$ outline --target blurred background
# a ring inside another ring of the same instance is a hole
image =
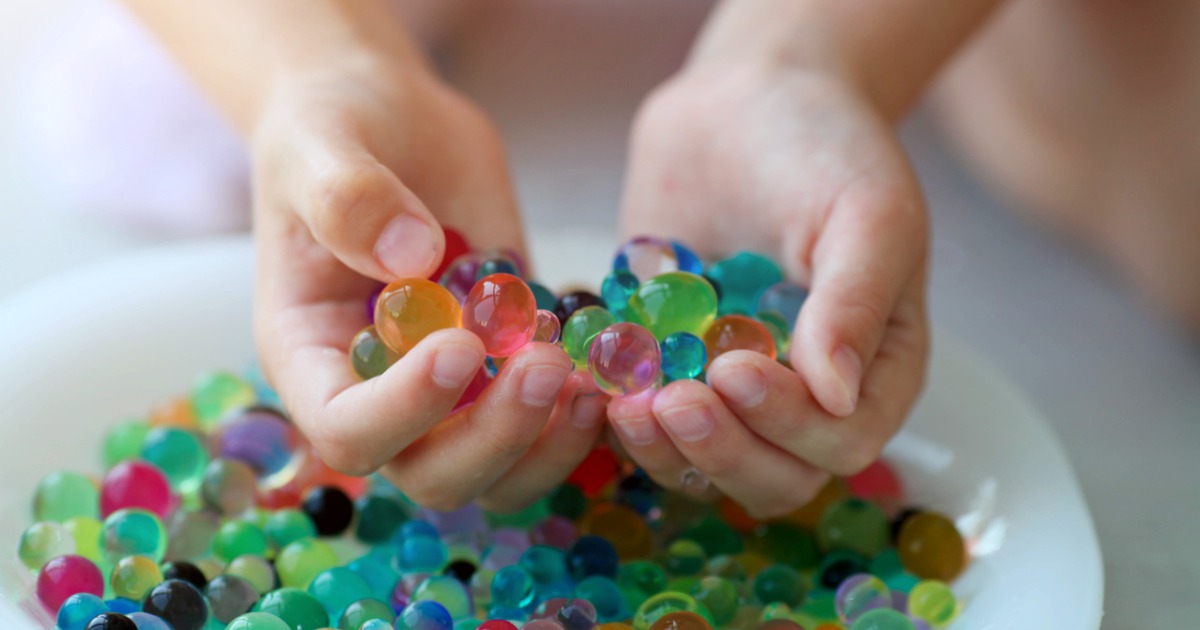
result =
[[[966,341],[1011,376],[1051,420],[1072,459],[1096,521],[1106,563],[1106,628],[1191,627],[1200,611],[1200,548],[1195,539],[1200,504],[1200,344],[1137,300],[1086,252],[1027,223],[978,184],[949,150],[925,108],[919,108],[901,131],[926,188],[934,226],[931,302],[935,329]],[[64,269],[89,264],[136,248],[245,229],[248,189],[243,145],[157,47],[121,9],[100,0],[5,0],[0,13],[0,299],[19,299],[19,290]],[[703,3],[672,0],[641,8],[635,21],[626,14],[637,2],[596,3],[572,28],[527,28],[530,19],[542,24],[557,20],[555,4],[541,3],[536,18],[506,13],[474,42],[480,48],[503,47],[507,54],[449,66],[456,81],[492,111],[505,135],[533,243],[543,234],[589,233],[610,237],[619,196],[628,123],[642,94],[674,69],[707,11]],[[564,76],[579,77],[578,89],[557,90],[529,106],[528,92]],[[604,47],[607,56],[544,55],[551,46],[580,50]]]

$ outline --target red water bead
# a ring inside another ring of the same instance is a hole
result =
[[[102,518],[118,510],[126,508],[141,508],[152,512],[164,520],[169,514],[173,504],[170,486],[164,474],[156,467],[143,461],[129,460],[115,465],[106,475],[101,485],[100,506]]]
[[[452,411],[456,411],[470,404],[474,403],[490,383],[492,379],[484,368],[480,368],[472,380],[467,386],[460,398],[455,405]]]
[[[847,483],[850,493],[855,496],[873,501],[888,509],[898,509],[904,504],[905,493],[902,483],[893,468],[883,460],[877,460],[859,473],[848,478]]]
[[[63,555],[51,559],[43,566],[38,575],[36,587],[36,592],[39,599],[50,611],[56,612],[67,598],[78,593],[89,593],[103,598],[105,586],[103,574],[93,562],[81,556],[75,555]]]
[[[442,226],[444,237],[445,246],[443,258],[437,269],[431,277],[437,281],[445,271],[454,260],[460,256],[470,251],[470,245],[462,234],[452,228]]]
[[[537,303],[532,291],[520,278],[506,273],[495,273],[487,276],[478,281],[468,294],[463,305],[462,327],[476,334],[482,340],[488,355],[495,357],[507,357],[532,340],[537,327]]]
[[[617,458],[608,446],[600,445],[593,449],[568,477],[567,482],[577,486],[587,497],[595,497],[609,484],[617,477],[619,470],[619,463]]]
[[[727,497],[722,497],[718,504],[718,509],[721,516],[727,524],[737,531],[744,534],[751,532],[761,525],[761,521],[754,518],[739,504]]]
[[[508,621],[499,619],[489,619],[478,626],[477,630],[518,630],[517,626]]]
[[[755,319],[741,315],[726,315],[716,319],[705,332],[703,339],[707,350],[709,363],[723,353],[735,350],[749,350],[763,354],[772,359],[776,359],[776,347],[774,338],[762,323]]]

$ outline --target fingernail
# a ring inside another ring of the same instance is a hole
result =
[[[648,417],[643,416],[634,418],[618,419],[613,418],[613,423],[629,443],[636,446],[645,446],[654,443],[658,438],[659,433],[653,420]]]
[[[718,391],[733,402],[738,407],[744,409],[751,409],[761,404],[765,399],[768,387],[765,375],[757,367],[746,364],[740,364],[723,370],[718,381]]]
[[[464,387],[478,369],[483,358],[480,352],[475,348],[468,345],[454,344],[439,350],[435,358],[432,370],[432,378],[438,386],[448,389],[453,389]]]
[[[580,429],[591,429],[601,422],[603,410],[607,403],[606,398],[597,393],[578,394],[572,405],[570,420],[573,426]]]
[[[424,271],[430,267],[436,254],[436,238],[432,228],[427,222],[414,215],[406,213],[394,218],[385,226],[376,243],[374,254],[379,263],[389,271],[398,276],[411,276]]]
[[[862,370],[862,363],[856,352],[846,345],[841,345],[832,355],[831,362],[843,388],[846,405],[846,411],[843,415],[848,415],[853,412],[856,406],[861,386]]]
[[[570,374],[570,370],[560,366],[548,365],[543,365],[531,368],[522,376],[520,394],[520,398],[525,405],[536,407],[545,407],[553,404],[566,379]]]
[[[660,418],[672,435],[688,442],[697,441],[710,435],[715,425],[715,418],[709,409],[703,405],[693,405],[668,409],[658,414]]]

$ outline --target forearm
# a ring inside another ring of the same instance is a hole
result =
[[[341,64],[351,65],[382,56],[423,68],[423,57],[396,15],[382,2],[363,0],[340,2],[336,0],[126,0],[126,4],[162,41],[211,98],[243,133],[249,133],[273,88],[287,77]]]
[[[714,11],[693,52],[692,63],[705,63],[720,59],[744,59],[837,73],[856,83],[890,121],[898,119],[916,101],[926,84],[942,65],[984,21],[999,0],[726,0]]]

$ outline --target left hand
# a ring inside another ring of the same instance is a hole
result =
[[[811,289],[797,322],[788,358],[794,370],[758,354],[742,350],[721,356],[708,368],[707,383],[680,380],[654,392],[611,401],[609,419],[628,454],[662,485],[679,489],[684,472],[693,466],[756,517],[784,514],[806,503],[832,474],[852,475],[873,461],[904,420],[923,384],[928,340],[924,299],[927,250],[927,217],[918,185],[889,124],[848,79],[829,73],[743,63],[720,67],[688,68],[654,92],[642,107],[634,127],[621,223],[624,235],[653,234],[679,239],[710,258],[748,249],[775,255],[787,276]]]

